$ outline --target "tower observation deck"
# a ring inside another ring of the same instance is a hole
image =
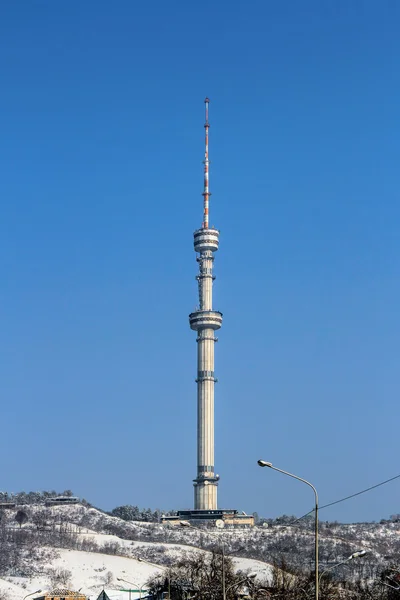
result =
[[[199,308],[189,315],[190,328],[197,332],[197,470],[197,476],[194,482],[194,510],[217,510],[217,489],[219,476],[215,474],[214,459],[214,388],[216,380],[214,373],[214,345],[217,340],[214,333],[222,326],[222,313],[213,309],[212,296],[214,276],[213,269],[214,254],[219,248],[219,231],[209,227],[209,163],[208,148],[209,128],[208,115],[209,99],[205,98],[205,147],[204,170],[204,210],[202,227],[194,232],[194,250],[198,254],[199,272],[196,278],[198,282]]]

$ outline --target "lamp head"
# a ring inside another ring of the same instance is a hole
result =
[[[362,557],[366,555],[367,553],[367,551],[365,550],[359,550],[361,551],[356,551],[356,552],[352,554],[350,558],[352,559]]]
[[[257,462],[260,467],[272,467],[272,463],[271,462],[267,462],[261,459],[257,461]]]

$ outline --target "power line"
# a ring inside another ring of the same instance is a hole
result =
[[[343,498],[319,507],[319,510],[329,507],[347,500],[365,493],[373,489],[377,488],[394,480],[400,478],[400,474],[389,479],[372,486],[361,491],[345,497]],[[315,511],[315,508],[310,511],[294,521],[290,524],[294,524],[307,516],[311,514]]]
[[[400,474],[398,475],[393,477],[389,479],[370,487],[366,489],[351,495],[339,500],[333,502],[322,506],[321,508],[325,508],[344,501],[354,497],[362,494],[366,492],[381,486],[394,480],[400,478]]]

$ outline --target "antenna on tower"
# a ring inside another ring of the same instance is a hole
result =
[[[208,151],[209,127],[210,127],[208,119],[209,98],[206,96],[205,101],[205,147],[204,170],[204,192],[203,190],[204,204],[203,228],[208,229],[209,219],[209,198],[211,194],[209,191],[209,156]]]

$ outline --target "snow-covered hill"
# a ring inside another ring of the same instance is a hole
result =
[[[146,541],[150,538],[176,538],[177,542],[187,537],[200,539],[204,534],[195,530],[188,535],[158,524],[127,522],[81,505],[52,507],[45,509],[41,505],[18,506],[29,516],[27,522],[20,528],[14,523],[15,510],[4,510],[3,528],[12,546],[20,546],[18,565],[5,570],[9,572],[0,579],[0,600],[2,591],[6,600],[18,600],[37,590],[50,590],[58,584],[76,590],[80,589],[90,597],[95,598],[104,587],[112,598],[124,600],[124,593],[121,589],[145,590],[147,579],[156,573],[165,571],[185,556],[209,550],[194,546],[196,539],[190,539],[189,544],[152,541]],[[272,567],[264,562],[244,557],[232,557],[237,570],[257,573],[261,579],[269,579]],[[120,535],[106,532],[111,529],[119,531]],[[132,600],[141,594],[131,593]],[[71,545],[85,550],[65,547]]]
[[[250,529],[201,529],[141,522],[127,522],[91,507],[79,505],[57,506],[46,508],[42,505],[28,505],[2,511],[1,530],[0,564],[2,576],[0,580],[0,598],[3,590],[6,600],[17,600],[38,589],[51,589],[57,581],[75,589],[82,589],[94,599],[103,587],[123,596],[119,590],[132,584],[138,589],[143,588],[150,576],[173,565],[182,558],[197,552],[210,551],[224,544],[226,554],[232,556],[237,570],[257,572],[260,579],[270,579],[272,570],[271,563],[283,559],[291,566],[308,569],[313,567],[314,534],[312,523],[278,524]],[[382,524],[362,524],[342,525],[335,523],[320,523],[320,562],[322,567],[339,562],[361,547],[369,552],[361,561],[350,563],[342,576],[371,578],[382,565],[400,554],[400,524],[391,522]],[[16,509],[26,512],[28,519],[20,529],[15,520]]]
[[[125,581],[133,583],[136,589],[145,588],[146,580],[153,574],[162,570],[162,568],[129,558],[98,553],[61,549],[54,554],[54,558],[45,565],[39,565],[36,573],[28,577],[9,577],[0,581],[0,590],[10,586],[9,593],[9,600],[20,600],[22,596],[40,589],[44,590],[51,589],[51,571],[61,573],[66,571],[70,572],[68,586],[76,590],[80,589],[91,597],[96,597],[104,587],[117,590],[122,588],[126,589],[130,587]]]
[[[19,600],[25,595],[40,589],[51,589],[51,571],[70,571],[70,578],[68,586],[76,590],[80,589],[90,597],[96,597],[103,588],[115,591],[115,595],[121,595],[120,589],[142,589],[144,595],[148,578],[158,572],[165,572],[167,568],[146,562],[124,557],[107,555],[99,553],[61,549],[57,551],[54,559],[45,565],[41,565],[37,573],[28,577],[16,577],[10,576],[4,579],[0,579],[0,590],[7,590],[7,600]],[[238,570],[255,573],[264,578],[270,575],[271,571],[269,566],[262,562],[249,559],[235,559],[234,562]],[[177,558],[179,558],[178,545],[171,549],[171,554]],[[139,598],[140,593],[131,593],[132,599]],[[196,552],[201,551],[190,547],[189,552]],[[182,551],[187,552],[186,548],[182,546]]]

